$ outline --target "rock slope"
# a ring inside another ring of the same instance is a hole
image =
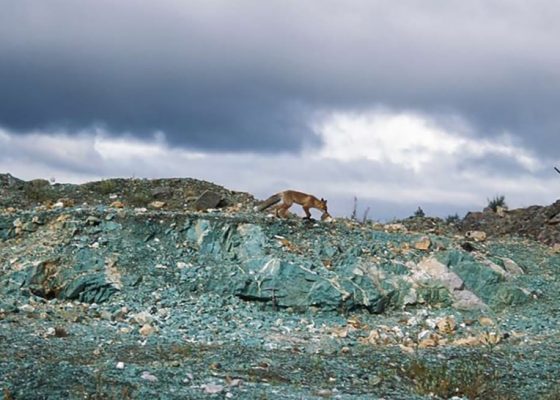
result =
[[[391,398],[556,398],[560,390],[556,369],[560,359],[559,323],[560,255],[552,247],[527,238],[490,234],[489,238],[466,234],[435,219],[409,220],[393,224],[360,223],[343,219],[327,223],[290,218],[282,220],[252,211],[254,197],[195,180],[115,180],[79,185],[54,185],[22,181],[5,174],[0,178],[4,211],[0,215],[0,353],[0,385],[6,398],[26,399],[43,398],[338,398],[342,399]]]

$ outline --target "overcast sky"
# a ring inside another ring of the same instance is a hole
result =
[[[230,189],[248,191],[261,198],[290,187],[328,198],[335,216],[349,216],[355,195],[361,211],[370,206],[370,218],[382,220],[411,215],[419,205],[430,215],[444,216],[484,208],[488,198],[504,194],[511,208],[552,202],[560,197],[560,176],[552,168],[560,163],[560,3],[555,0],[338,1],[320,0],[299,1],[71,0],[0,0],[0,170],[25,179],[54,177],[57,182],[79,182],[110,177],[191,177],[213,181]]]

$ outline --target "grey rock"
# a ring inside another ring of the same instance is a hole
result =
[[[218,193],[210,190],[206,190],[195,200],[194,207],[196,210],[201,211],[209,209],[217,208],[222,200],[222,196]]]

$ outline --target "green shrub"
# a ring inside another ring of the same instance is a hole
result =
[[[469,399],[492,398],[498,395],[500,391],[496,384],[499,380],[498,371],[485,356],[475,356],[476,360],[468,357],[451,360],[436,360],[428,361],[414,358],[405,366],[403,371],[406,377],[412,380],[415,390],[418,394],[434,396],[438,398],[450,398],[454,396],[465,397]]]
[[[146,207],[152,200],[153,199],[151,193],[148,192],[143,190],[135,190],[137,191],[132,191],[128,196],[128,200],[129,204],[135,207]]]
[[[101,181],[96,183],[94,190],[95,191],[100,194],[107,195],[114,193],[117,189],[117,185],[115,181],[113,180],[103,180]]]
[[[505,196],[503,195],[498,195],[491,199],[487,199],[488,203],[487,207],[496,212],[498,207],[505,208],[507,208],[507,205],[505,201]]]
[[[446,217],[445,222],[448,224],[456,224],[460,222],[460,218],[458,214],[453,214],[455,215],[450,215]]]
[[[56,198],[56,194],[48,181],[39,179],[28,182],[24,187],[24,192],[27,198],[32,201],[40,203],[44,203],[54,201]]]

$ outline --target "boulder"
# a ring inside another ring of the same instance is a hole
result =
[[[218,193],[210,190],[206,190],[195,200],[194,207],[197,211],[202,211],[204,210],[217,208],[222,201],[222,196]]]

